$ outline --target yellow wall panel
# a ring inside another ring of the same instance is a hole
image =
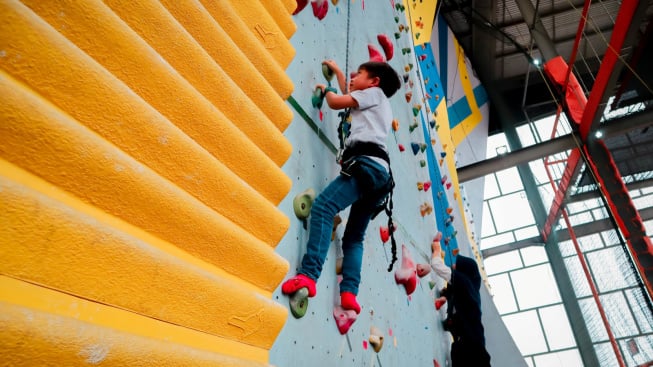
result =
[[[133,2],[0,0],[0,206],[0,344],[1,366],[70,366],[94,364],[113,366],[267,366],[268,352],[287,319],[287,309],[269,298],[288,271],[288,263],[273,250],[289,228],[289,218],[276,207],[290,191],[291,181],[280,168],[292,152],[283,132],[294,116],[284,101],[295,87],[283,71],[295,54],[287,38],[297,29],[289,14],[294,10],[293,1],[275,0],[270,9],[257,2],[243,15],[227,1],[210,2],[206,9],[198,0]],[[263,29],[274,29],[275,37],[260,43],[250,15],[260,17]]]

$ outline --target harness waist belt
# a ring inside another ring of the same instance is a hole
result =
[[[351,157],[362,155],[376,157],[384,160],[390,165],[390,161],[388,153],[379,145],[375,143],[367,142],[357,142],[352,145],[346,148],[343,153],[342,160],[344,162],[348,161]]]

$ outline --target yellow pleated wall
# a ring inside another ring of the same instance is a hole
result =
[[[289,218],[276,207],[290,190],[291,181],[281,169],[293,150],[283,133],[293,116],[285,101],[294,88],[284,71],[296,53],[289,41],[296,28],[291,16],[295,1],[185,0],[0,0],[0,353],[2,366],[71,366],[80,365],[129,366],[264,366],[269,364],[269,351],[287,318],[287,309],[271,300],[272,293],[287,273],[288,263],[274,251],[289,227]]]

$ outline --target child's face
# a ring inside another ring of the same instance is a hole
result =
[[[379,77],[372,77],[368,74],[367,70],[359,69],[358,72],[352,75],[349,85],[349,91],[362,90],[375,86],[379,85]]]

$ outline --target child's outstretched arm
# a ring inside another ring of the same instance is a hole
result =
[[[328,88],[323,84],[317,84],[315,88],[320,88],[325,94],[325,98],[328,104],[331,109],[338,110],[348,108],[354,108],[358,107],[358,103],[350,94],[340,95],[336,94],[334,88]]]
[[[330,68],[336,76],[341,93],[344,94],[348,93],[347,85],[346,81],[346,77],[335,61],[329,59],[322,62],[322,63]]]
[[[444,262],[442,258],[441,247],[441,234],[439,231],[433,240],[431,245],[432,251],[431,266],[436,273],[441,277],[448,282],[451,281],[451,270]]]

